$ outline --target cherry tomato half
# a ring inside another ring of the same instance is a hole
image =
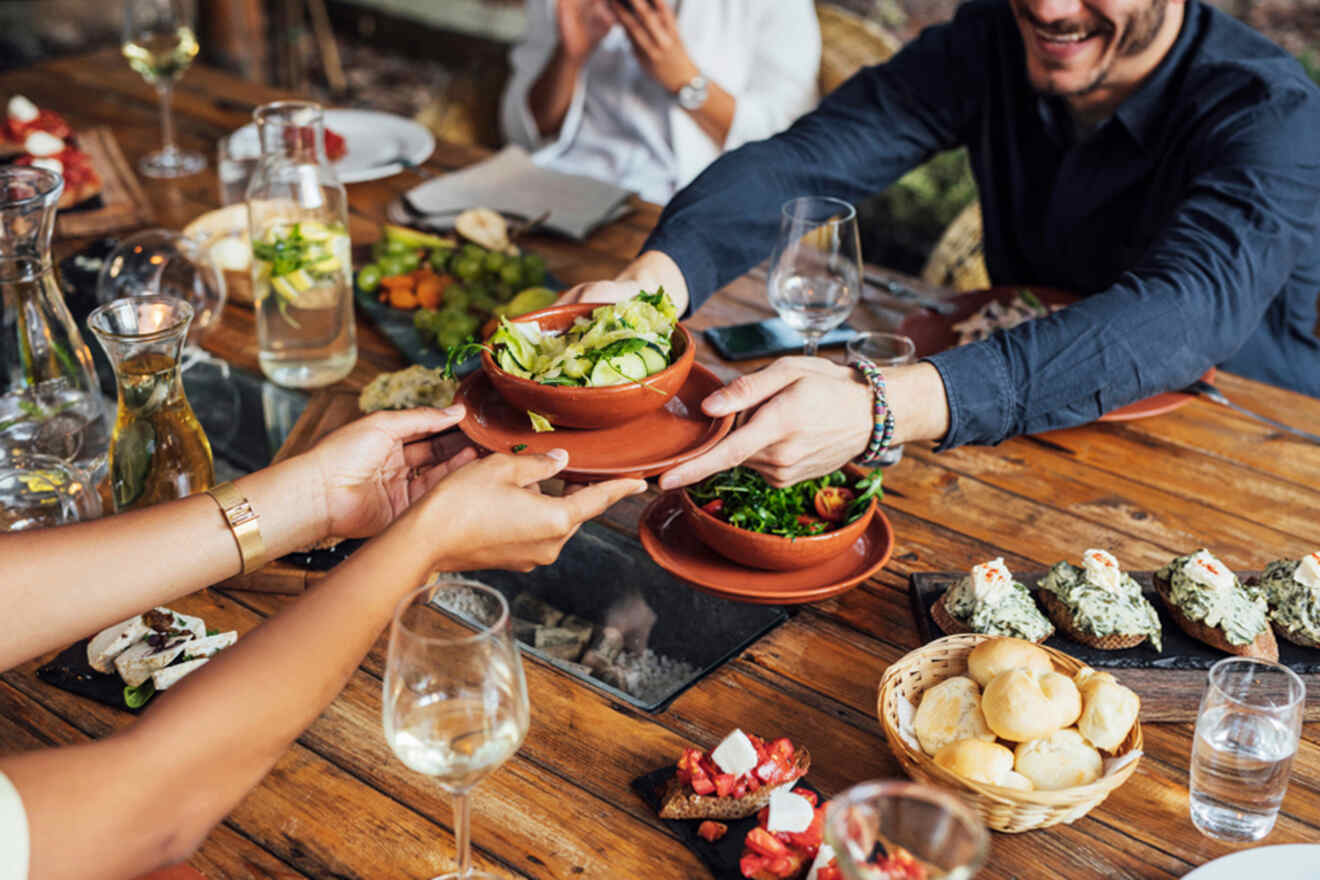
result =
[[[724,504],[722,499],[716,498],[702,505],[701,504],[701,509],[713,515],[719,515],[723,508]]]
[[[840,522],[845,518],[848,507],[856,496],[852,490],[839,486],[826,486],[818,490],[814,497],[814,506],[818,515],[823,519],[835,523]]]

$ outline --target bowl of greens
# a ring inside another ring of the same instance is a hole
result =
[[[493,387],[511,406],[527,411],[533,426],[542,431],[554,426],[590,429],[617,426],[666,405],[685,383],[695,357],[695,345],[689,332],[678,323],[674,307],[662,290],[613,305],[575,304],[555,306],[512,318],[501,317],[499,325],[482,348],[482,366]]]
[[[789,571],[817,565],[846,551],[867,529],[882,497],[882,472],[879,468],[868,474],[850,463],[844,469],[783,488],[772,487],[753,469],[741,465],[719,473],[681,491],[683,507],[689,525],[695,535],[712,550],[741,565],[775,571]]]

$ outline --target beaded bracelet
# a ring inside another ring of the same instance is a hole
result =
[[[894,415],[888,407],[885,380],[879,368],[870,360],[863,358],[857,358],[853,365],[865,378],[873,391],[874,398],[873,407],[874,425],[870,440],[865,450],[857,460],[858,465],[872,467],[881,464],[890,445],[894,431]]]

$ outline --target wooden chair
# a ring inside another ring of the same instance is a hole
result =
[[[973,201],[963,209],[946,229],[933,249],[921,273],[921,277],[929,283],[964,291],[990,287],[990,281],[984,258],[982,218],[979,201]]]
[[[820,2],[816,6],[822,41],[822,54],[818,77],[818,86],[822,95],[828,94],[863,67],[888,60],[902,45],[901,40],[879,23],[832,4]]]

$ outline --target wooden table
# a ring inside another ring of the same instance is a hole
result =
[[[887,475],[886,507],[897,534],[896,554],[881,575],[838,598],[807,607],[654,716],[636,712],[533,659],[526,664],[533,711],[532,730],[519,754],[478,788],[473,806],[477,862],[506,876],[534,878],[701,878],[709,875],[628,788],[630,779],[672,761],[686,744],[714,745],[734,725],[808,743],[815,758],[811,779],[829,794],[860,780],[901,775],[875,720],[876,683],[887,664],[918,645],[907,604],[907,574],[917,570],[962,569],[1001,554],[1012,568],[1045,566],[1092,546],[1109,547],[1132,569],[1152,568],[1204,544],[1235,568],[1260,568],[1268,558],[1299,555],[1320,546],[1320,452],[1218,406],[1199,400],[1167,416],[1120,424],[1101,424],[935,455],[927,444],[908,444],[904,460]],[[203,845],[191,862],[210,878],[283,877],[426,878],[452,867],[451,811],[439,789],[395,760],[380,733],[381,641],[339,696]],[[1193,728],[1187,723],[1150,723],[1145,728],[1146,754],[1135,777],[1076,824],[1015,836],[995,835],[986,878],[1176,877],[1235,848],[1202,837],[1187,819],[1187,766]],[[109,124],[132,161],[158,144],[156,96],[109,51],[4,74],[0,96],[18,92],[68,115],[76,125]],[[0,675],[0,749],[13,750],[86,741],[127,725],[129,717],[38,682],[35,661]],[[183,145],[213,154],[216,138],[246,121],[252,106],[278,93],[202,68],[189,71],[176,94],[177,123]],[[635,212],[578,243],[549,238],[530,240],[555,275],[570,283],[611,275],[635,252],[659,212],[640,203]],[[1320,840],[1320,724],[1308,724],[1271,844]],[[208,589],[175,604],[222,628],[250,629],[292,600],[272,595]],[[1320,433],[1320,401],[1230,376],[1219,377],[1226,394],[1277,418]],[[177,228],[217,202],[214,172],[173,182],[144,181],[161,225]],[[389,198],[416,180],[401,176],[349,187],[354,241],[373,241]],[[762,285],[744,279],[721,292],[690,322],[697,328],[767,315]],[[208,344],[231,361],[256,370],[252,313],[231,307]],[[360,326],[361,359],[350,385],[402,361],[370,327]],[[480,156],[474,149],[441,144],[429,166],[453,169]],[[612,524],[633,530],[641,502],[629,502],[609,514]],[[59,242],[60,257],[82,243]]]

